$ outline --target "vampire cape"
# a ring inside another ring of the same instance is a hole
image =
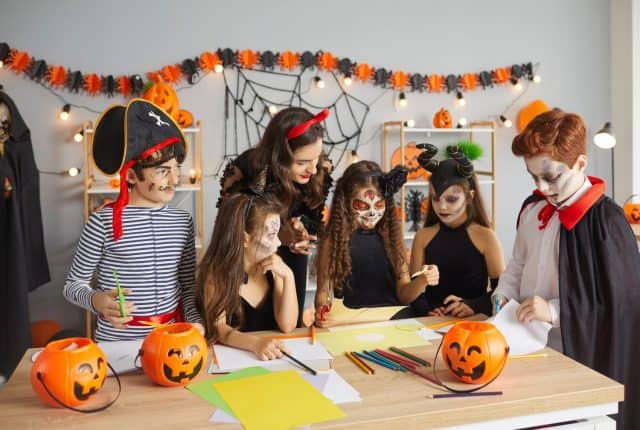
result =
[[[31,340],[28,298],[28,293],[50,280],[49,270],[44,245],[39,190],[39,172],[36,165],[29,131],[12,99],[5,93],[0,90],[0,101],[8,107],[11,117],[9,137],[4,146],[4,155],[0,157],[0,373],[8,377],[13,371],[26,349],[31,346]]]
[[[600,178],[588,177],[594,186],[579,200],[570,207],[572,214],[561,218],[559,249],[559,277],[560,323],[564,354],[581,363],[625,385],[625,402],[621,403],[618,418],[618,428],[640,429],[640,363],[640,344],[636,331],[640,324],[640,256],[636,240],[621,208],[604,194],[605,184]],[[541,200],[541,196],[535,194],[527,198],[523,206]]]

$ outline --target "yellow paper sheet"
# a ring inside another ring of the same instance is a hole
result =
[[[346,307],[341,299],[334,299],[334,300],[331,306],[330,315],[331,320],[343,324],[347,324],[357,322],[363,322],[386,321],[391,319],[396,313],[405,308],[405,306],[388,306],[378,307],[352,308]]]
[[[342,418],[346,416],[343,411],[336,406],[294,370],[290,370],[225,382],[214,383],[215,388],[224,399],[246,430],[263,429],[284,430],[303,425],[317,423]]]
[[[333,356],[341,355],[346,351],[352,351],[373,350],[377,348],[385,349],[392,346],[401,348],[415,346],[428,345],[431,343],[419,336],[418,332],[423,326],[418,322],[410,323],[406,321],[398,320],[398,324],[363,326],[351,329],[340,329],[339,331],[321,332],[316,334],[317,340],[322,343]]]

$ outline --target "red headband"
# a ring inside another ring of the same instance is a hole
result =
[[[298,125],[293,127],[288,133],[287,136],[288,139],[292,139],[300,136],[306,132],[312,125],[319,123],[325,120],[329,115],[329,109],[323,109],[319,113],[309,120]]]

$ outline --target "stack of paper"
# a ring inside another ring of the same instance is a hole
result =
[[[549,330],[551,329],[552,325],[546,322],[535,320],[528,323],[520,322],[516,316],[516,312],[519,306],[518,302],[512,299],[504,306],[497,315],[486,320],[493,323],[503,335],[507,341],[510,349],[509,354],[514,355],[528,354],[541,349],[545,347],[547,343]]]

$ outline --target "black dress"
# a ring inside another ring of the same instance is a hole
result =
[[[351,275],[345,283],[342,294],[335,294],[339,298],[343,298],[344,305],[350,308],[393,306],[400,306],[396,293],[396,275],[392,264],[387,254],[383,240],[379,233],[375,230],[357,230],[351,235],[350,248],[351,264],[352,270]],[[405,308],[397,313],[393,318],[408,318],[413,316],[410,308]]]
[[[410,305],[418,315],[424,316],[430,311],[437,307],[443,306],[444,299],[451,294],[462,298],[464,303],[470,307],[477,313],[491,314],[490,294],[487,290],[488,282],[488,272],[485,258],[473,244],[469,237],[467,224],[453,229],[441,223],[438,232],[425,248],[425,259],[424,264],[434,264],[438,266],[439,276],[439,284],[435,286],[428,286],[425,291]]]
[[[257,173],[252,171],[250,165],[250,160],[256,148],[252,148],[243,152],[226,167],[221,180],[221,195],[218,201],[218,208],[225,195],[247,189],[254,180]],[[298,325],[301,325],[306,290],[307,278],[308,256],[291,252],[287,243],[278,248],[277,253],[292,271],[294,275],[298,305]],[[317,235],[321,232],[323,226],[322,219],[322,211],[324,207],[324,203],[312,209],[302,201],[296,201],[288,208],[286,221],[293,217],[299,217],[307,230],[310,234]],[[226,180],[232,173],[232,165],[242,172],[242,178],[234,183],[225,191],[222,186]],[[324,198],[326,199],[332,184],[332,178],[326,173],[324,188]],[[275,180],[270,173],[267,177],[266,190],[274,188]],[[301,192],[301,187],[296,184]]]
[[[273,304],[273,299],[274,279],[270,271],[266,275],[269,288],[263,301],[256,307],[254,307],[241,297],[243,315],[243,319],[238,328],[241,332],[246,332],[268,330],[278,330],[279,328],[275,319]],[[238,325],[238,320],[232,320],[231,325],[234,326]]]

